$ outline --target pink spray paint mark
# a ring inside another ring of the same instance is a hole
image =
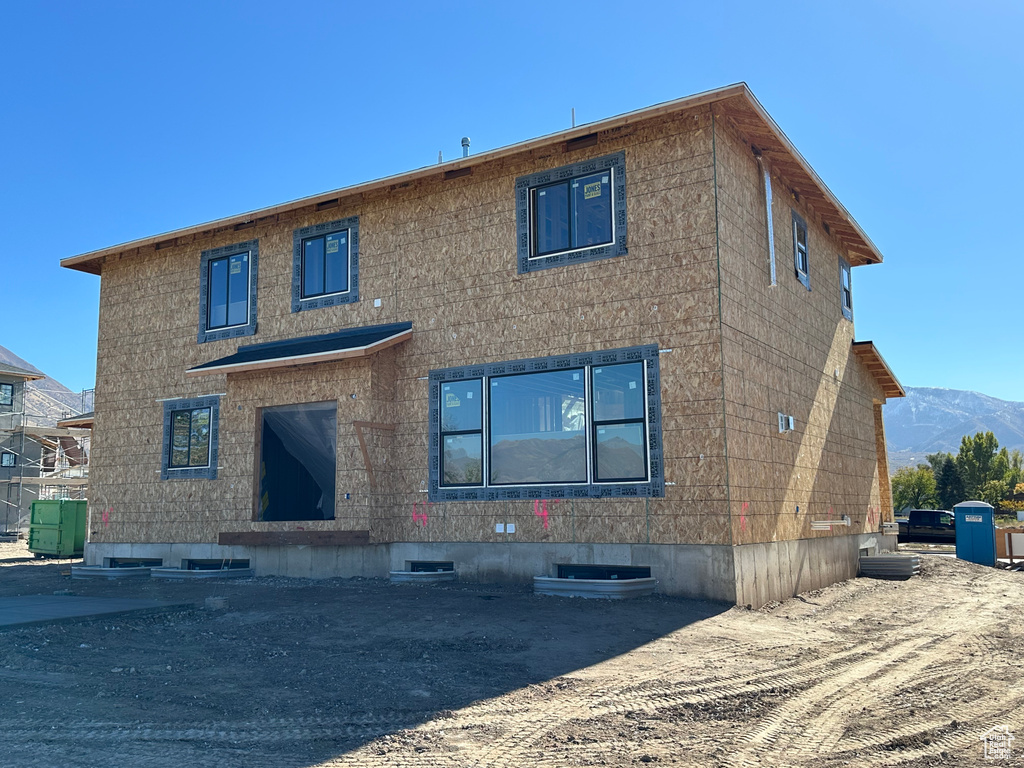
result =
[[[102,521],[105,527],[109,527],[110,513],[113,509],[112,507],[102,512]]]
[[[427,507],[427,503],[423,501],[423,512],[418,512],[417,509],[419,502],[414,502],[413,506],[412,517],[414,524],[418,522],[422,524],[425,527],[428,521]]]
[[[535,500],[534,505],[534,514],[542,518],[543,527],[546,531],[549,528],[547,500]]]
[[[746,531],[747,525],[747,521],[746,512],[749,506],[749,502],[743,502],[741,506],[741,510],[740,523],[741,531]]]

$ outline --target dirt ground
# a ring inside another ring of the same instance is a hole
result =
[[[69,589],[79,595],[141,597],[202,604],[208,595],[228,598],[225,608],[0,630],[0,767],[117,765],[270,768],[401,766],[472,768],[536,766],[906,766],[1024,766],[1024,574],[994,570],[935,555],[925,556],[922,576],[900,582],[857,579],[755,611],[658,596],[619,602],[539,597],[524,589],[474,585],[400,586],[369,580],[312,581],[272,578],[187,583],[152,580],[112,583],[68,580],[68,562],[34,561],[22,544],[0,544],[0,595],[31,595]],[[1008,726],[1017,737],[1009,759],[985,760],[981,736],[996,726]]]

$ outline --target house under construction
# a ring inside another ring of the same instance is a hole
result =
[[[32,501],[40,499],[81,499],[86,498],[91,431],[91,415],[74,416],[65,413],[69,418],[56,422],[51,415],[35,412],[28,405],[30,398],[26,397],[29,382],[46,379],[42,373],[0,362],[0,512],[1,534],[7,537],[16,537],[28,528]]]

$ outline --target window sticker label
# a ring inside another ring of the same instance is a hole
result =
[[[579,379],[579,373],[573,373],[573,377],[572,375],[574,381],[578,381]]]
[[[629,384],[629,389],[634,390],[636,389],[637,385],[636,381],[630,381]]]
[[[448,408],[460,407],[461,402],[457,396],[453,393],[448,392],[450,393],[446,393],[445,406]]]
[[[230,272],[232,274],[240,274],[242,270],[242,263],[239,259],[239,261],[234,261],[231,263]]]
[[[328,240],[326,250],[327,253],[337,253],[339,249],[339,240]]]
[[[468,391],[466,396],[468,400],[473,398],[473,393],[472,391]]]
[[[589,199],[602,196],[602,182],[595,182],[584,185],[584,198]]]

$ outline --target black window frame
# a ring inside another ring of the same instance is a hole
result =
[[[202,251],[200,262],[200,294],[198,343],[235,338],[253,335],[257,332],[257,298],[259,243],[258,239],[251,240]],[[210,271],[212,263],[238,255],[248,253],[248,283],[247,300],[248,310],[246,323],[241,324],[210,326],[211,301],[211,290]]]
[[[163,442],[161,464],[161,479],[216,479],[219,454],[219,395],[210,395],[205,397],[185,399],[171,399],[164,401],[163,428]],[[201,409],[210,409],[208,464],[202,467],[192,466],[177,466],[172,464],[173,415],[183,411],[191,412]]]
[[[661,404],[658,348],[655,344],[606,351],[467,366],[429,371],[430,444],[428,500],[436,501],[583,498],[664,497],[664,485],[661,437]],[[587,440],[587,480],[583,482],[495,483],[489,477],[491,460],[489,382],[495,379],[535,373],[582,370],[585,384],[585,421],[583,431]],[[642,363],[645,384],[643,415],[639,418],[594,419],[594,368],[613,366],[625,363]],[[615,478],[598,479],[597,429],[603,426],[642,422],[645,476],[643,480]],[[480,380],[481,402],[480,430],[442,431],[441,397],[445,383]],[[480,434],[481,448],[481,484],[444,483],[444,439],[451,434]]]
[[[568,264],[590,262],[627,254],[627,225],[625,152],[617,153],[591,159],[516,178],[517,252],[517,267],[520,274]],[[537,253],[535,224],[533,215],[535,194],[538,190],[562,184],[571,184],[573,180],[603,172],[609,172],[612,199],[611,210],[612,239],[606,243],[575,247],[571,247],[571,215],[570,220],[570,245],[568,249],[553,252]]]
[[[0,406],[4,406],[13,407],[14,403],[14,384],[7,382],[0,382],[0,393],[7,392],[6,397],[0,394]]]
[[[809,231],[805,220],[794,210],[792,214],[792,223],[794,266],[795,274],[798,280],[809,290],[811,289],[809,275]],[[803,231],[803,246],[801,249],[799,233]]]
[[[296,312],[357,302],[359,298],[359,281],[358,277],[360,233],[359,228],[359,215],[305,227],[293,231],[292,307],[292,312]],[[308,295],[304,295],[304,244],[313,239],[324,238],[326,243],[326,237],[348,230],[346,239],[348,250],[348,287],[346,291]]]
[[[15,468],[17,465],[17,454],[10,451],[0,452],[0,468]],[[8,457],[10,457],[9,462]]]
[[[843,258],[839,256],[839,275],[840,303],[842,314],[845,318],[851,321],[853,320],[852,291],[852,269],[850,264]]]

